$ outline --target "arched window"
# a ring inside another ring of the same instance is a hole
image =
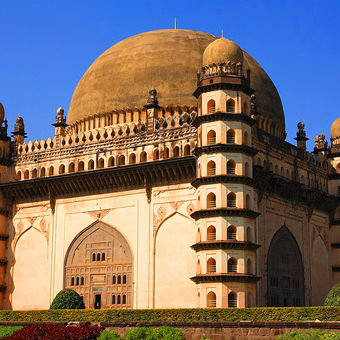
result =
[[[117,284],[121,284],[121,275],[118,275],[117,278]]]
[[[249,136],[247,130],[244,134],[244,142],[243,140],[244,145],[249,145]]]
[[[98,161],[98,167],[99,169],[104,168],[104,159],[102,158],[101,157]]]
[[[105,261],[105,252],[102,252],[102,255],[101,260],[104,261]]]
[[[126,304],[126,296],[124,293],[122,296],[122,304]]]
[[[207,295],[207,307],[210,308],[215,308],[216,306],[216,294],[213,292],[209,292]]]
[[[235,226],[234,225],[230,225],[227,229],[227,239],[230,240],[236,240],[236,236],[237,230]]]
[[[280,172],[281,176],[284,176],[284,169],[285,168],[281,167]]]
[[[231,192],[231,194],[230,192],[227,196],[227,207],[236,207],[236,194]]]
[[[275,165],[274,172],[275,174],[279,174],[279,169],[278,165]]]
[[[96,261],[96,254],[94,253],[92,253],[92,261]]]
[[[228,307],[231,308],[237,308],[237,297],[236,293],[232,292],[231,291],[228,295]]]
[[[72,163],[70,163],[68,168],[68,172],[71,173],[75,172],[75,165],[72,161]]]
[[[63,164],[62,163],[59,167],[59,175],[62,174],[66,173],[65,172],[65,165]]]
[[[211,161],[208,162],[207,167],[207,174],[208,176],[212,176],[216,175],[216,166],[215,162],[211,160]]]
[[[96,260],[99,261],[100,261],[101,257],[101,255],[102,254],[98,253],[97,254]]]
[[[132,152],[129,156],[129,164],[135,164],[136,162],[136,155],[133,153]]]
[[[245,200],[245,208],[247,209],[251,209],[251,200],[250,195],[247,194]]]
[[[180,151],[178,146],[175,146],[173,150],[173,157],[179,157],[180,155]]]
[[[286,171],[286,177],[289,178],[290,178],[290,173],[288,169]]]
[[[112,284],[116,284],[116,275],[113,274],[112,279]]]
[[[74,286],[75,281],[73,275],[71,278],[71,286]]]
[[[248,105],[245,101],[243,107],[244,114],[249,114],[249,112]]]
[[[117,295],[117,304],[121,304],[121,296],[119,295]]]
[[[54,174],[54,168],[55,167],[51,166],[49,168],[49,176],[53,176]]]
[[[145,151],[143,151],[140,155],[140,160],[141,164],[142,162],[146,162],[147,160],[147,155]]]
[[[215,273],[216,271],[216,260],[213,258],[209,258],[207,262],[207,273]]]
[[[253,306],[252,300],[252,296],[251,292],[248,292],[247,297],[247,306],[248,308]]]
[[[90,170],[94,169],[94,161],[91,159],[88,163],[88,170]]]
[[[252,237],[252,231],[250,227],[247,227],[247,241],[252,242],[253,238]]]
[[[216,144],[216,134],[214,130],[210,130],[207,135],[207,145],[212,145]]]
[[[201,240],[201,233],[200,228],[198,228],[197,233],[197,242],[200,242]]]
[[[208,241],[215,240],[216,240],[216,228],[214,226],[210,225],[207,229],[207,239]]]
[[[236,273],[237,271],[237,260],[234,258],[232,257],[228,259],[227,265],[228,273]]]
[[[79,286],[79,277],[77,275],[76,280],[76,286]]]
[[[201,274],[200,260],[199,261],[198,259],[197,264],[196,272],[198,275]]]
[[[115,162],[114,163],[114,158],[115,157],[111,156],[108,161],[108,165],[109,167],[113,167]]]
[[[81,276],[80,283],[82,285],[84,285],[84,278],[85,277]]]
[[[16,177],[17,180],[21,180],[21,171],[18,171]]]
[[[257,161],[257,166],[261,166],[262,168],[262,163],[260,158],[258,156]]]
[[[125,274],[123,274],[122,279],[122,283],[125,284],[127,283],[127,279]]]
[[[229,99],[226,103],[226,108],[228,113],[234,113],[235,111],[235,101],[233,99]]]
[[[119,155],[118,160],[118,166],[125,165],[125,156],[123,155]]]
[[[158,149],[154,149],[153,154],[153,159],[154,161],[159,160],[159,150]]]
[[[166,159],[170,158],[169,157],[169,148],[165,147],[164,150],[164,154],[163,158]]]
[[[24,175],[24,179],[29,179],[29,170],[25,170]]]
[[[208,114],[214,113],[215,111],[215,101],[212,99],[210,99],[207,104],[207,110]]]
[[[112,295],[112,304],[116,304],[116,296],[114,295]]]
[[[78,171],[84,171],[84,162],[82,161],[81,160],[78,164]]]
[[[245,176],[250,177],[250,169],[249,164],[247,161],[245,164]]]
[[[214,193],[209,193],[207,197],[207,208],[216,208],[216,197]]]
[[[234,160],[229,160],[227,163],[227,174],[234,175],[235,175],[236,164]]]
[[[247,262],[247,274],[252,274],[253,272],[252,267],[252,263],[251,259],[248,259]]]
[[[235,144],[235,131],[233,129],[229,129],[227,132],[227,144]]]
[[[188,143],[186,146],[185,144],[184,151],[184,156],[190,156],[190,146]]]
[[[32,174],[32,178],[37,178],[37,169],[35,169],[37,168],[33,169]]]

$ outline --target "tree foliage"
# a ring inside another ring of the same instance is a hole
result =
[[[335,284],[329,292],[325,300],[324,305],[327,306],[340,306],[340,284]]]
[[[83,299],[78,293],[71,289],[65,289],[61,291],[55,296],[55,297],[50,307],[50,309],[85,309],[85,305],[84,304]]]

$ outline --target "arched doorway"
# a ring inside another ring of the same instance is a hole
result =
[[[267,306],[304,306],[305,289],[304,288],[304,271],[302,257],[297,242],[287,227],[283,226],[274,235],[269,248],[267,260]]]
[[[131,249],[128,243],[121,233],[114,228],[102,222],[97,221],[77,235],[71,244],[66,254],[65,261],[64,287],[72,289],[79,293],[83,297],[86,308],[132,308],[133,304],[133,258]]]

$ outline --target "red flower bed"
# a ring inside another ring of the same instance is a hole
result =
[[[52,340],[50,339],[59,340],[85,340],[96,339],[104,329],[104,327],[96,326],[76,326],[66,327],[56,326],[43,325],[39,326],[28,326],[21,329],[13,333],[10,337],[6,338],[6,340]]]

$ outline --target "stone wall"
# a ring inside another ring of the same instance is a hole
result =
[[[305,332],[315,330],[319,330],[329,332],[340,332],[340,322],[319,322],[315,321],[301,322],[253,322],[246,321],[242,322],[195,322],[189,323],[175,322],[166,324],[181,330],[185,335],[187,340],[200,340],[203,335],[210,340],[269,340],[274,339],[279,335],[294,331],[300,331]],[[109,330],[113,330],[123,335],[127,329],[134,327],[150,326],[157,327],[164,325],[164,323],[141,323],[129,324],[100,323],[103,325]]]

